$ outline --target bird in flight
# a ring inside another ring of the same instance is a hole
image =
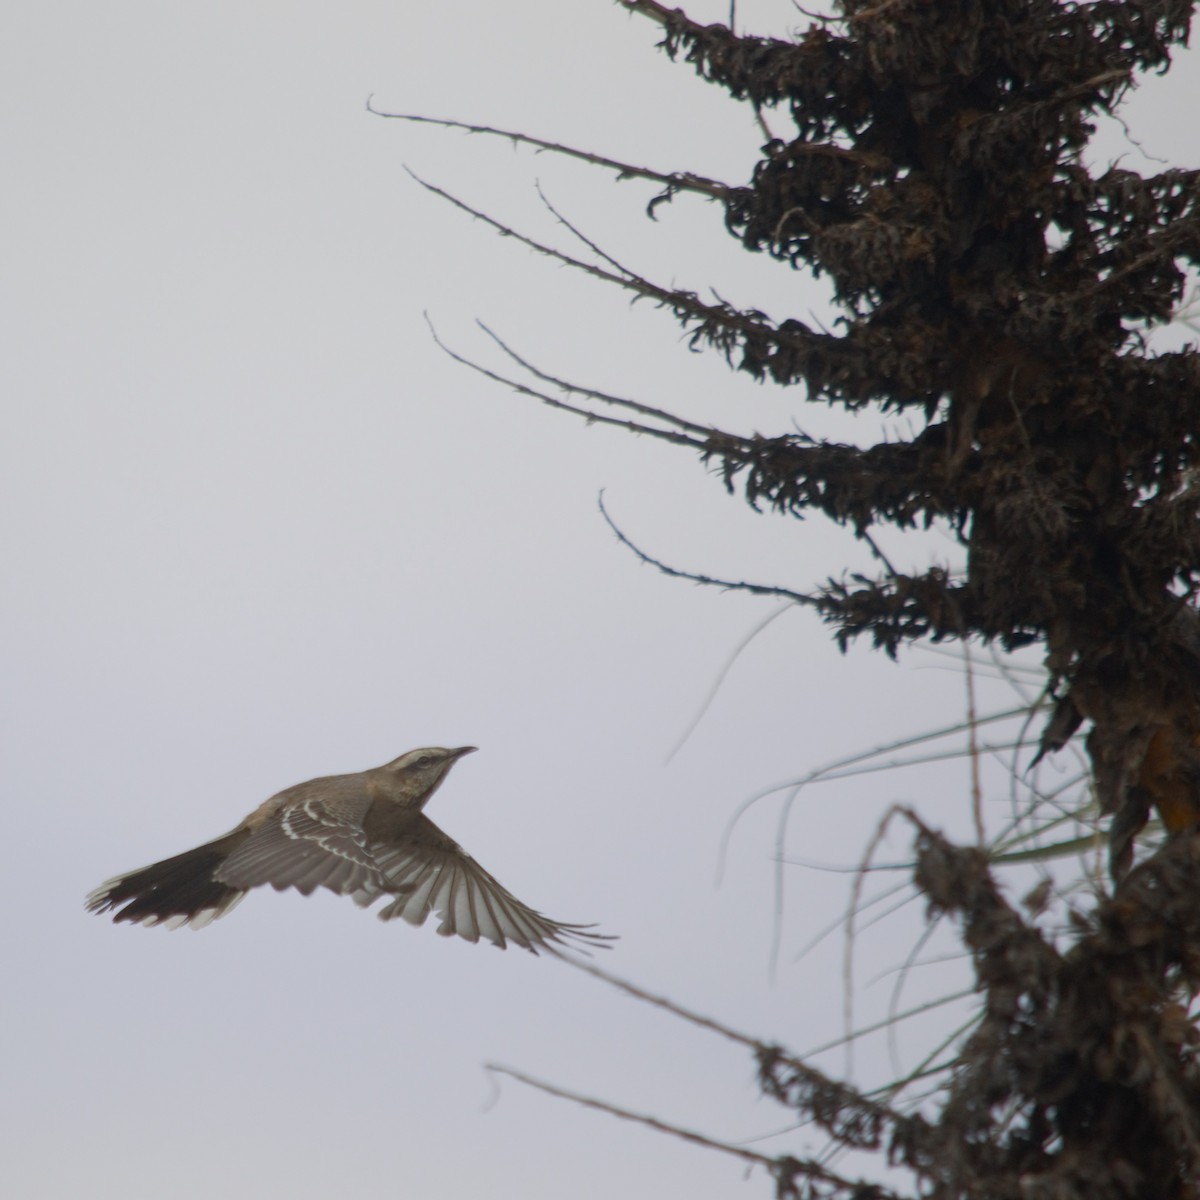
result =
[[[564,923],[546,918],[516,898],[421,811],[457,761],[476,747],[451,748],[417,748],[382,766],[358,773],[317,778],[291,787],[265,801],[229,833],[189,851],[106,881],[86,898],[89,912],[116,910],[112,920],[154,925],[202,927],[231,910],[251,888],[270,883],[277,890],[293,887],[308,896],[319,886],[351,897],[363,908],[382,898],[388,902],[377,914],[384,921],[399,917],[420,926],[432,912],[442,919],[437,933],[477,942],[482,936],[503,950],[509,942],[532,952],[603,946],[613,938],[592,932],[593,926]]]

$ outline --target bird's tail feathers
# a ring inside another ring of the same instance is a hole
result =
[[[214,875],[236,843],[235,833],[170,858],[114,878],[101,885],[87,897],[88,912],[100,913],[115,910],[113,920],[175,928],[185,924],[200,928],[231,910],[245,894],[245,890],[232,887],[215,879]]]

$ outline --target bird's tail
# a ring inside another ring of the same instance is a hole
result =
[[[245,890],[232,887],[217,880],[214,875],[240,839],[235,833],[159,862],[111,879],[88,895],[87,910],[96,914],[116,909],[113,920],[153,925],[164,924],[171,929],[187,923],[198,929],[232,909],[245,894]]]

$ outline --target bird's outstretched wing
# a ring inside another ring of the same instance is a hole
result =
[[[344,800],[310,796],[283,806],[241,843],[215,871],[216,880],[244,891],[267,883],[280,891],[292,886],[307,896],[320,886],[340,894],[351,894],[362,903],[369,903],[386,891],[361,823],[366,804],[354,798]]]
[[[557,952],[555,946],[578,948],[605,946],[613,938],[591,932],[592,926],[559,922],[546,918],[516,898],[432,821],[421,813],[404,832],[386,845],[372,845],[373,858],[383,878],[386,891],[396,897],[377,913],[383,921],[401,917],[413,925],[421,925],[432,912],[442,919],[437,931],[444,936],[459,936],[473,943],[484,937],[502,949],[510,942],[537,954],[539,949]]]
[[[438,933],[477,942],[482,936],[502,949],[511,943],[535,953],[566,947],[581,949],[606,945],[612,938],[590,931],[593,927],[553,921],[522,903],[422,813],[389,825],[385,836],[372,837],[364,825],[366,800],[360,795],[294,795],[220,840],[109,881],[88,897],[88,909],[97,912],[118,908],[114,920],[199,928],[228,911],[253,887],[269,884],[279,891],[291,887],[308,896],[319,886],[352,897],[359,905],[367,906],[384,897],[388,902],[377,914],[385,921],[400,917],[419,926],[433,913],[440,918]]]
[[[114,920],[153,925],[202,927],[231,910],[251,888],[268,883],[280,890],[293,886],[307,896],[320,885],[340,894],[350,893],[361,904],[368,904],[385,893],[383,880],[369,852],[361,818],[370,800],[359,789],[331,787],[338,781],[322,780],[331,796],[304,795],[307,784],[276,797],[235,830],[216,841],[107,881],[88,896],[87,908],[94,913],[117,909]]]

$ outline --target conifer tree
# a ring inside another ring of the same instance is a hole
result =
[[[700,425],[687,412],[625,400],[540,374],[524,389],[574,411],[662,439],[693,453],[748,503],[798,517],[818,511],[870,542],[880,528],[948,527],[963,548],[963,569],[897,573],[879,553],[879,568],[787,595],[817,611],[841,644],[864,636],[890,656],[909,643],[965,639],[1043,651],[1051,697],[1038,755],[1051,755],[1080,733],[1109,838],[1111,887],[1074,915],[1069,937],[1053,937],[1003,897],[982,847],[957,847],[917,820],[915,883],[934,912],[953,916],[972,959],[982,1012],[934,1106],[907,1114],[816,1071],[783,1049],[751,1041],[763,1091],[822,1129],[836,1146],[869,1151],[910,1172],[914,1194],[946,1200],[1142,1200],[1200,1196],[1200,1082],[1189,1002],[1200,981],[1200,357],[1194,348],[1156,353],[1145,333],[1175,317],[1200,254],[1200,172],[1173,168],[1144,176],[1126,165],[1095,169],[1084,158],[1098,118],[1114,112],[1139,77],[1165,70],[1190,31],[1192,0],[845,0],[787,40],[743,35],[649,0],[619,2],[661,27],[663,50],[735,100],[772,113],[773,135],[744,183],[656,170],[550,146],[659,185],[653,206],[694,191],[722,204],[728,231],[748,250],[829,279],[843,319],[834,332],[657,285],[609,259],[585,269],[672,310],[695,344],[716,348],[734,369],[790,387],[811,403],[904,416],[911,434],[866,446]],[[880,1197],[905,1194],[787,1156],[763,1160],[781,1197]],[[1153,816],[1171,836],[1147,855],[1139,835]]]

